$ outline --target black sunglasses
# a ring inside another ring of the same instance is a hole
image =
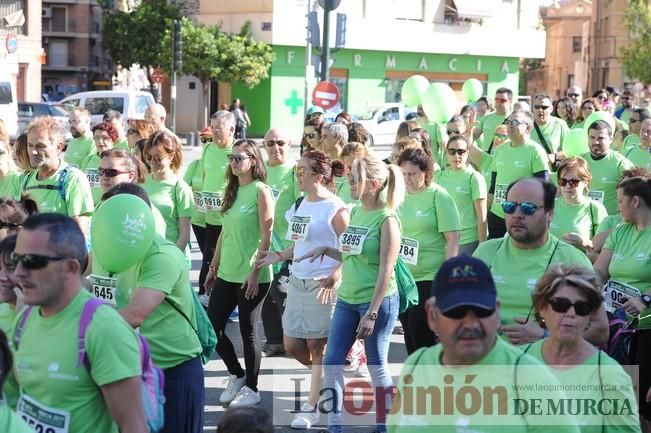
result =
[[[549,301],[552,310],[558,313],[566,313],[573,306],[575,313],[579,316],[586,316],[590,314],[592,310],[591,305],[586,301],[577,301],[573,303],[567,298],[559,297],[552,297]]]
[[[448,136],[456,135],[460,135],[460,131],[459,129],[456,129],[452,130],[448,130],[446,131]]]
[[[201,143],[207,144],[208,143],[212,141],[212,138],[208,137],[201,137],[200,139]]]
[[[44,268],[48,265],[50,261],[59,261],[69,259],[70,257],[53,256],[49,256],[36,254],[19,254],[12,252],[9,259],[11,263],[15,268],[20,262],[25,269],[31,270],[35,270]]]
[[[578,186],[581,181],[580,179],[570,179],[563,178],[559,179],[559,185],[562,186],[566,186],[569,184],[570,187],[575,188]]]
[[[462,156],[467,153],[467,149],[449,148],[447,151],[448,155],[453,156],[456,154],[457,155]]]
[[[495,309],[487,309],[471,305],[464,305],[462,306],[456,307],[441,313],[446,317],[459,320],[465,318],[468,313],[472,311],[477,318],[483,319],[489,317],[495,313]]]
[[[535,107],[533,108],[541,110],[546,110],[550,108],[552,106],[548,105],[539,105],[537,104],[533,106]]]
[[[287,141],[281,140],[266,140],[264,144],[271,147],[276,145],[280,147],[285,146],[286,142]],[[310,138],[312,138],[311,136]]]
[[[568,95],[566,96],[571,97],[577,97],[581,96],[577,93],[568,93]]]
[[[520,207],[521,211],[524,215],[530,216],[535,214],[541,207],[533,203],[529,202],[524,202],[520,203],[511,201],[505,201],[501,203],[503,211],[507,214],[512,214],[516,212],[517,207]]]
[[[100,177],[104,177],[103,176],[111,178],[115,177],[120,174],[124,174],[131,173],[131,171],[122,171],[115,169],[110,169],[98,168],[98,172]]]

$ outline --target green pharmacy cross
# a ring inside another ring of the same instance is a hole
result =
[[[284,102],[286,106],[290,107],[291,111],[291,114],[294,115],[298,114],[299,108],[302,108],[303,104],[303,99],[298,97],[298,91],[292,89],[291,93],[291,97],[286,99],[285,100]]]

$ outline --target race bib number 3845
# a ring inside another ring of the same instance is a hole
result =
[[[340,252],[356,255],[361,254],[364,242],[369,233],[369,229],[365,227],[349,226],[339,239],[340,247]]]

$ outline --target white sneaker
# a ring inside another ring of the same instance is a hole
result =
[[[315,425],[319,422],[320,415],[318,409],[312,406],[307,403],[303,403],[300,412],[296,413],[294,418],[291,423],[291,428],[296,429],[308,429]]]
[[[234,375],[231,375],[226,381],[227,384],[224,390],[221,394],[218,401],[222,404],[226,404],[231,403],[236,396],[245,384],[245,376],[238,378]]]
[[[254,391],[247,386],[243,386],[239,391],[235,397],[231,402],[229,407],[249,406],[254,405],[260,403],[261,398],[259,392]]]
[[[205,308],[208,308],[209,302],[210,297],[206,294],[205,293],[198,296],[201,303]]]

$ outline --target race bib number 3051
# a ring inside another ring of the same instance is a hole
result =
[[[361,254],[364,242],[369,233],[369,229],[365,227],[349,226],[339,239],[340,247],[340,252],[356,255]]]
[[[44,433],[69,433],[70,414],[69,412],[56,409],[45,406],[33,399],[23,394],[20,398],[16,407],[16,411],[20,416],[35,432]]]
[[[401,240],[399,254],[405,263],[413,265],[417,265],[418,257],[419,241],[409,238],[403,237]]]
[[[610,279],[606,286],[606,311],[613,312],[617,309],[621,308],[627,299],[641,296],[641,292],[637,288],[621,282]]]

